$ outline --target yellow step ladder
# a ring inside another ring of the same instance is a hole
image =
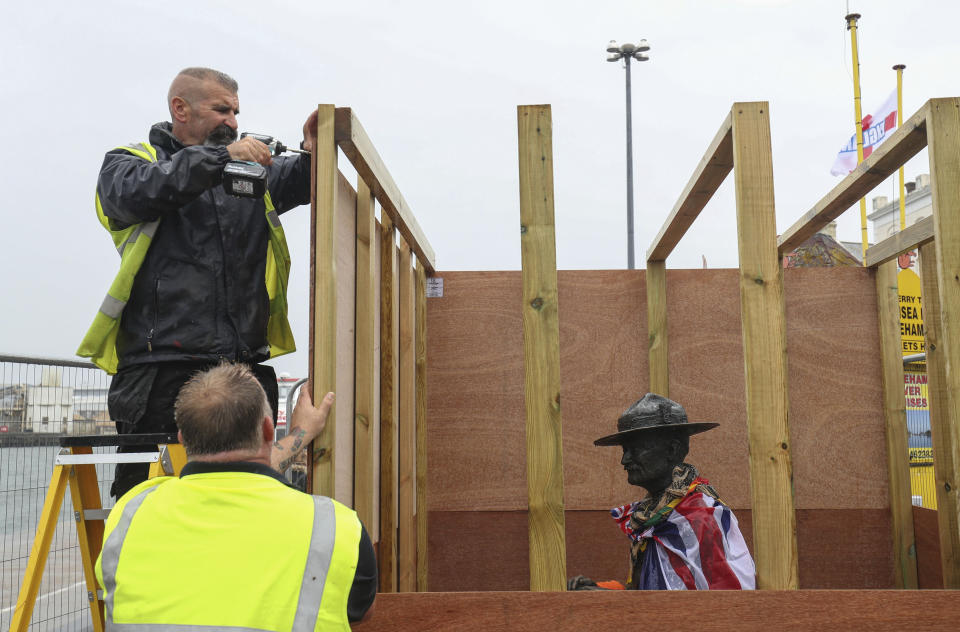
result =
[[[62,437],[60,441],[61,450],[57,456],[12,620],[10,632],[25,632],[28,628],[66,489],[70,489],[94,632],[104,632],[104,607],[103,596],[96,583],[94,565],[102,547],[105,520],[110,510],[102,507],[96,468],[96,464],[137,463],[150,463],[149,477],[178,475],[186,461],[186,455],[175,434],[101,435]],[[159,451],[102,453],[94,454],[93,448],[110,446],[141,447],[159,446]]]

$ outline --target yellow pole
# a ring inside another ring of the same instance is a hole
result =
[[[856,13],[846,15],[847,27],[851,34],[853,65],[854,97],[857,149],[857,161],[859,165],[863,160],[863,138],[859,70],[858,50],[857,41],[857,21],[861,16]],[[866,265],[866,252],[868,244],[867,233],[867,218],[865,198],[860,198],[860,211],[862,246],[863,265]]]
[[[905,68],[905,64],[897,64],[892,67],[897,73],[897,126],[899,127],[902,123],[903,114],[902,95],[902,81],[903,71]],[[899,176],[899,203],[900,221],[899,226],[901,231],[905,229],[906,224],[905,219],[905,200],[904,169],[902,165],[898,170]]]

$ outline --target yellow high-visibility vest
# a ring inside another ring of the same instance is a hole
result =
[[[120,499],[106,521],[102,552],[96,563],[96,576],[104,590],[106,630],[120,632],[152,632],[183,627],[194,632],[246,630],[251,631],[288,631],[350,630],[346,607],[356,571],[362,528],[355,512],[330,498],[307,495],[265,475],[234,471],[192,474],[183,478],[159,477],[143,482]]]
[[[98,193],[94,202],[99,221],[110,234],[121,258],[120,269],[77,351],[78,356],[89,357],[94,364],[111,374],[116,374],[119,358],[116,346],[122,313],[129,299],[137,272],[141,267],[161,220],[137,223],[118,230],[113,228],[103,210]],[[267,340],[270,346],[270,358],[295,351],[295,343],[287,316],[288,311],[286,295],[290,268],[290,256],[282,226],[268,190],[264,197],[266,220],[271,230],[267,250],[265,281],[269,299],[270,312],[267,325]],[[117,147],[149,162],[157,162],[157,150],[146,141],[137,145]]]

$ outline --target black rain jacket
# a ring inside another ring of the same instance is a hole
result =
[[[265,283],[266,254],[270,236],[263,199],[239,198],[227,194],[221,186],[223,168],[230,159],[226,146],[183,146],[172,133],[172,124],[165,122],[152,126],[148,141],[156,148],[158,161],[152,164],[119,148],[107,153],[100,171],[97,189],[103,210],[116,230],[137,223],[162,218],[144,261],[135,278],[131,295],[122,315],[118,340],[119,368],[154,362],[227,360],[254,363],[269,358],[266,330],[269,314],[269,301]],[[293,157],[276,157],[268,169],[268,189],[278,214],[310,201],[310,156],[300,155]]]

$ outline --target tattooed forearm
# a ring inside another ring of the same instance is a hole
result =
[[[281,472],[287,469],[298,455],[305,448],[304,441],[307,432],[301,428],[297,428],[288,436],[274,443],[271,457],[271,461],[274,468]]]
[[[296,438],[291,449],[291,451],[295,452],[300,449],[301,445],[302,445],[303,439],[306,433],[304,429],[298,429],[296,433]]]

